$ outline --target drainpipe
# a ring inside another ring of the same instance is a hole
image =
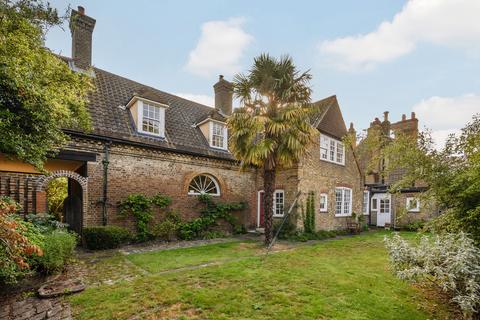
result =
[[[104,226],[107,225],[107,212],[108,198],[107,194],[108,190],[108,175],[109,155],[109,151],[111,143],[111,141],[109,141],[104,144],[104,154],[105,152],[104,158],[102,162],[103,166],[103,189],[102,210],[102,222]]]

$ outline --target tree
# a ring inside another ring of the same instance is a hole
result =
[[[41,1],[29,0],[0,0],[0,131],[2,135],[0,142],[0,152],[16,157],[42,170],[46,157],[67,143],[68,137],[62,129],[67,128],[85,130],[90,129],[90,119],[86,106],[86,96],[92,85],[88,75],[71,71],[67,64],[43,46],[43,39],[48,28],[60,25],[63,20],[56,10]]]
[[[267,246],[272,241],[273,199],[277,169],[284,167],[289,167],[299,160],[306,152],[308,144],[312,143],[315,130],[310,124],[309,115],[312,109],[310,102],[311,89],[308,85],[311,75],[307,72],[299,72],[290,57],[286,56],[276,59],[267,54],[262,54],[254,59],[254,63],[248,74],[237,74],[233,79],[234,95],[241,101],[241,107],[236,109],[228,120],[229,136],[229,149],[237,159],[241,160],[242,166],[254,166],[260,168],[263,176],[264,193],[265,242]]]
[[[389,143],[381,149],[381,157],[386,159],[384,172],[385,176],[401,168],[404,174],[400,180],[391,186],[392,191],[411,186],[415,181],[422,181],[429,188],[421,197],[428,202],[433,202],[439,207],[443,214],[432,221],[430,227],[435,231],[456,233],[463,231],[470,235],[475,241],[477,246],[480,246],[480,115],[476,115],[461,131],[458,135],[451,135],[442,150],[437,150],[434,146],[430,133],[426,132],[420,133],[418,139],[412,139],[408,136],[398,135]]]

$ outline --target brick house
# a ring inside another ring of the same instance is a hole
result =
[[[387,176],[382,176],[381,172],[384,160],[373,156],[361,151],[364,140],[359,143],[357,152],[362,170],[365,174],[365,188],[363,197],[362,212],[370,217],[370,224],[381,227],[388,225],[399,227],[406,224],[418,221],[426,221],[437,215],[438,211],[434,204],[425,203],[421,199],[421,195],[428,187],[420,181],[416,181],[413,185],[408,188],[404,188],[395,193],[390,193],[389,189],[395,182],[399,181],[405,172],[400,168],[391,173]],[[389,113],[387,110],[384,114],[383,122],[376,118],[371,122],[367,132],[367,137],[375,132],[381,134],[388,141],[394,139],[394,135],[400,133],[409,136],[413,139],[417,139],[418,135],[418,119],[413,111],[409,120],[405,114],[403,114],[401,120],[393,123],[390,122],[388,117]]]
[[[90,94],[88,106],[92,119],[93,131],[89,133],[65,130],[71,137],[70,144],[54,158],[47,161],[45,167],[51,174],[47,176],[41,175],[32,166],[0,155],[0,194],[11,196],[23,205],[23,213],[47,211],[45,188],[52,179],[64,176],[68,178],[68,195],[64,205],[64,218],[79,234],[84,226],[112,224],[133,228],[133,222],[119,216],[117,203],[132,193],[151,195],[161,192],[172,197],[172,208],[178,210],[186,220],[198,215],[196,195],[207,192],[220,201],[244,201],[248,206],[239,216],[240,221],[250,229],[261,228],[263,223],[262,179],[254,167],[241,171],[238,161],[228,152],[226,120],[232,112],[232,85],[221,76],[214,86],[215,104],[213,108],[161,91],[92,66],[92,35],[96,20],[86,15],[83,7],[71,11],[70,27],[72,36],[72,58],[60,57],[76,72],[86,72],[92,76],[97,89]],[[308,192],[316,192],[317,229],[343,229],[353,212],[360,212],[362,205],[363,179],[353,148],[341,141],[347,131],[336,96],[315,102],[319,110],[311,120],[311,124],[318,129],[317,144],[312,146],[308,156],[293,167],[278,173],[274,211],[275,218],[281,218],[300,191],[302,201]]]

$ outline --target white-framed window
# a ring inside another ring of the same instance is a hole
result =
[[[219,185],[217,181],[213,176],[206,174],[201,174],[194,177],[190,182],[188,190],[188,195],[199,195],[208,194],[214,196],[220,196],[220,190]]]
[[[322,212],[327,212],[328,210],[328,195],[326,193],[322,193],[320,194],[319,207],[319,211]]]
[[[139,117],[138,122],[139,124],[137,130],[142,133],[164,137],[165,117],[165,108],[155,105],[156,104],[145,102],[140,100],[136,103],[138,103],[138,115]]]
[[[345,150],[343,142],[330,137],[320,133],[320,159],[326,161],[338,164],[345,165]]]
[[[273,215],[275,217],[283,217],[284,213],[284,190],[275,190],[274,195]]]
[[[226,125],[222,123],[214,121],[210,121],[210,143],[211,147],[223,149],[227,149],[228,140],[227,129]]]
[[[390,213],[390,199],[388,198],[382,198],[384,199],[380,199],[380,213]]]
[[[352,189],[343,187],[339,187],[335,188],[335,215],[338,216],[350,216],[352,212]]]
[[[363,194],[362,211],[362,212],[364,215],[368,215],[369,213],[369,202],[370,204],[369,197],[369,191],[364,191]]]
[[[406,200],[406,207],[409,212],[419,212],[420,210],[420,202],[417,198],[413,197],[407,197]]]

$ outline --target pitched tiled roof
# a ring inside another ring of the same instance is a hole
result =
[[[139,143],[159,148],[165,148],[172,151],[185,152],[202,156],[221,158],[233,160],[233,156],[229,152],[211,148],[206,139],[196,124],[208,119],[226,121],[225,117],[215,109],[153,88],[97,68],[93,68],[95,89],[88,97],[89,101],[88,106],[91,115],[93,128],[92,134],[114,139],[119,139],[126,142]],[[155,101],[169,106],[165,112],[165,139],[137,132],[129,109],[124,107],[135,96]],[[313,103],[318,109],[311,117],[311,123],[322,132],[341,139],[347,131],[335,95]],[[69,58],[61,57],[68,62]]]
[[[221,150],[210,148],[207,140],[195,124],[209,117],[218,120],[226,120],[215,109],[153,88],[94,67],[94,75],[95,91],[90,94],[88,106],[91,114],[93,129],[92,134],[106,137],[119,139],[129,142],[140,143],[157,147],[163,147],[175,151],[182,151],[199,155],[233,159],[230,153]],[[169,105],[165,112],[165,138],[151,136],[137,132],[132,118],[129,109],[124,107],[135,95],[140,97]]]
[[[317,110],[311,117],[311,121],[312,125],[322,132],[332,136],[339,139],[343,138],[347,132],[344,120],[337,100],[335,95],[331,96],[313,103],[313,104]]]

